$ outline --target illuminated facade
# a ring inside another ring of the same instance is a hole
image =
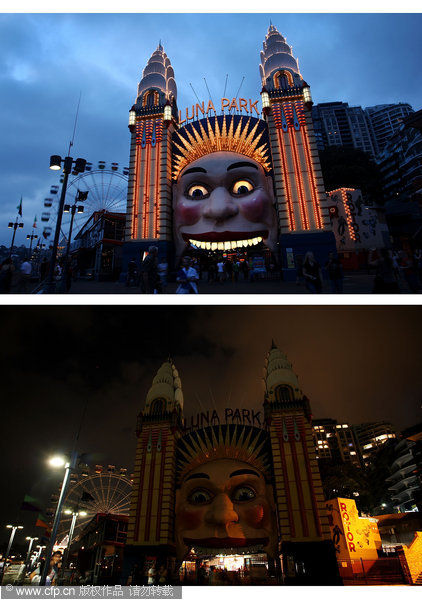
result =
[[[258,576],[291,583],[327,584],[338,583],[338,572],[312,436],[309,402],[300,389],[297,377],[285,355],[273,344],[266,358],[264,381],[263,421],[260,427],[250,424],[256,414],[246,409],[226,410],[224,423],[215,411],[207,413],[205,426],[186,428],[183,413],[183,396],[179,374],[170,359],[159,370],[147,395],[145,407],[139,415],[137,431],[138,441],[134,472],[134,484],[129,518],[125,573],[130,573],[136,563],[143,573],[150,564],[166,565],[171,581],[178,581],[180,575],[202,564],[211,572],[222,565],[244,579],[243,583],[256,582]]]
[[[349,424],[345,423],[339,423],[333,419],[313,419],[313,436],[317,457],[321,461],[326,460],[335,463],[349,463],[357,467],[361,467],[358,448],[354,438],[353,431]]]
[[[372,457],[384,443],[392,439],[397,439],[397,436],[391,423],[385,422],[374,422],[372,423],[366,423],[353,426],[354,433],[358,444],[360,453],[364,466],[368,465]]]
[[[312,249],[322,263],[329,252],[335,248],[312,122],[310,89],[300,74],[297,62],[282,35],[271,25],[264,41],[260,64],[262,116],[257,107],[258,102],[243,98],[221,99],[221,105],[214,106],[212,101],[197,103],[183,113],[177,108],[177,92],[173,69],[161,44],[151,56],[138,87],[136,102],[130,112],[129,126],[131,137],[125,256],[126,260],[136,252],[144,252],[151,243],[158,246],[160,255],[179,258],[185,251],[205,252],[224,251],[228,252],[270,251],[276,260],[281,262],[287,274],[295,272],[295,256]],[[198,181],[192,191],[180,189],[180,178],[194,166],[196,173],[208,171],[209,167],[218,167],[218,160],[228,160],[228,153],[232,159],[233,171],[225,184],[224,199],[214,183]],[[257,169],[260,175],[255,182],[252,176]]]

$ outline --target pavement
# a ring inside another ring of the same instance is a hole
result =
[[[257,294],[261,295],[284,294],[302,294],[309,295],[303,282],[273,280],[269,281],[265,280],[251,282],[240,279],[236,282],[210,282],[203,280],[198,282],[199,294]],[[128,287],[123,283],[111,281],[99,281],[84,279],[73,281],[68,295],[79,295],[116,294],[137,295],[141,294],[139,286],[133,287]],[[343,284],[343,294],[372,294],[374,274],[363,271],[345,273]],[[410,294],[410,290],[404,280],[399,280],[400,294]],[[177,282],[169,282],[165,294],[174,294],[178,286]],[[323,282],[323,293],[332,297],[329,280]],[[36,293],[36,287],[35,282],[30,293]]]

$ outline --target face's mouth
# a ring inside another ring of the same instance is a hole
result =
[[[243,538],[237,538],[227,537],[225,538],[203,538],[199,539],[183,538],[185,545],[189,547],[194,547],[197,553],[204,554],[211,554],[216,553],[213,551],[226,551],[229,553],[234,549],[240,549],[246,552],[256,553],[263,550],[269,543],[269,537],[259,538],[251,538],[247,539]]]
[[[245,248],[258,245],[264,239],[268,237],[268,231],[240,232],[234,232],[226,231],[224,232],[214,232],[198,233],[193,236],[186,233],[182,233],[182,236],[185,241],[198,248],[210,250],[229,250],[239,248]]]

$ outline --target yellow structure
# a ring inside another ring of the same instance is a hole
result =
[[[351,499],[335,498],[327,502],[327,508],[330,519],[330,527],[333,540],[339,560],[376,560],[378,557],[378,552],[381,548],[381,538],[378,529],[376,519],[368,518],[363,518],[359,516],[355,501]]]

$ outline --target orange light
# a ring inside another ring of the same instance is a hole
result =
[[[285,196],[287,201],[289,220],[289,227],[291,231],[296,229],[295,217],[292,204],[292,200],[290,188],[289,179],[287,175],[287,170],[286,155],[285,146],[283,138],[283,134],[280,128],[278,128],[279,148],[282,160],[283,166],[283,173],[286,175],[283,178],[283,183],[285,190]]]
[[[298,157],[297,152],[297,143],[294,134],[293,130],[289,127],[289,134],[290,140],[294,163],[294,173],[296,182],[296,186],[298,191],[299,197],[299,205],[301,216],[302,225],[303,229],[308,230],[309,228],[306,212],[303,189],[303,181],[300,172],[300,166]]]

